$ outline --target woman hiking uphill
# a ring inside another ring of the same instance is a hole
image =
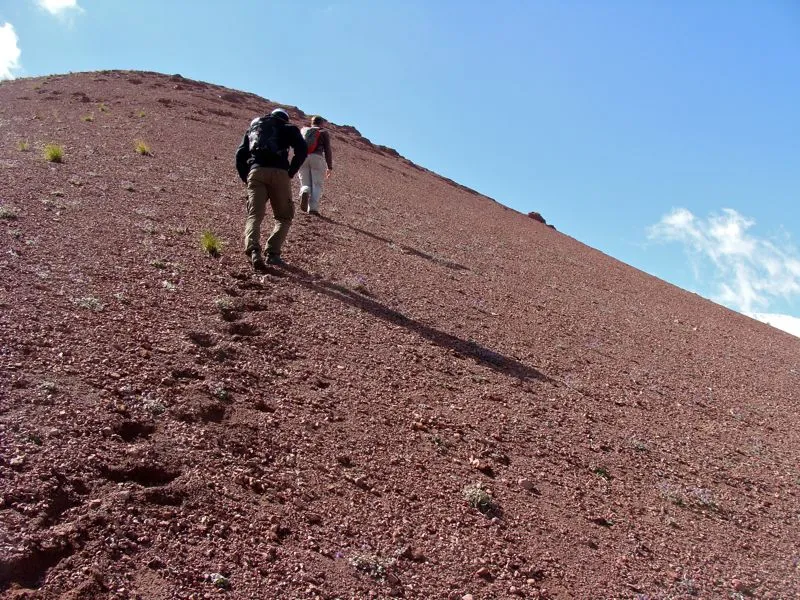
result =
[[[300,207],[302,211],[319,216],[319,205],[325,179],[330,176],[333,169],[332,155],[329,132],[323,128],[325,121],[321,116],[312,116],[310,127],[304,127],[301,131],[308,147],[308,158],[300,169],[299,174],[301,187],[300,192],[301,198]]]
[[[253,119],[236,153],[236,165],[239,176],[247,185],[248,196],[245,229],[245,250],[256,270],[262,270],[266,267],[261,254],[260,229],[266,210],[266,205],[269,200],[276,223],[267,241],[266,255],[267,263],[279,266],[286,265],[281,258],[281,250],[294,216],[294,205],[292,200],[291,181],[307,157],[307,146],[298,128],[290,123],[288,113],[282,109],[275,109],[267,116]],[[294,150],[293,159],[289,161],[289,147]]]

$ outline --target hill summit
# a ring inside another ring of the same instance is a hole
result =
[[[321,219],[298,213],[283,252],[290,267],[254,274],[243,253],[244,189],[234,170],[233,153],[249,121],[278,105],[253,95],[176,76],[137,72],[97,72],[0,83],[0,405],[0,594],[9,598],[320,598],[473,598],[788,598],[800,595],[798,505],[800,340],[692,295],[602,254],[538,221],[409,162],[390,148],[373,144],[352,127],[329,125],[337,166],[323,199]],[[204,231],[222,244],[215,258],[199,246]],[[307,119],[299,109],[288,107],[295,124]]]

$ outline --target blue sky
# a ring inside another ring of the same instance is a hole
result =
[[[164,1],[144,0],[0,0],[0,77],[118,68],[174,73],[253,92],[356,127],[374,142],[391,146],[407,157],[524,212],[537,210],[562,231],[625,262],[743,312],[800,316],[800,6],[795,0],[622,1],[500,1],[493,3],[449,0],[404,2],[307,0],[300,10],[293,0]]]

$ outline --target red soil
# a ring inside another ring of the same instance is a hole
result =
[[[800,598],[799,420],[800,340],[666,284],[366,141],[354,128],[332,126],[337,168],[323,199],[324,220],[298,214],[284,251],[291,268],[255,275],[241,253],[244,193],[233,166],[233,153],[249,120],[274,105],[250,94],[153,73],[105,72],[0,83],[0,442],[0,596],[11,598],[384,598],[689,598]],[[225,243],[220,259],[207,256],[199,248],[199,234],[210,227]],[[477,482],[492,496],[485,515],[466,501],[463,488]],[[40,148],[51,141],[65,147],[63,164],[46,163]],[[133,151],[137,138],[152,146],[149,158]]]

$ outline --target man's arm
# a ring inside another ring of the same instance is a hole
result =
[[[248,161],[250,157],[248,134],[245,134],[242,142],[237,149],[235,157],[236,159],[236,169],[242,181],[246,183],[249,172],[249,166]]]
[[[330,136],[328,131],[322,131],[321,135],[323,146],[324,153],[327,165],[328,170],[333,170],[333,162],[331,146],[330,140]]]
[[[290,179],[295,176],[306,159],[308,154],[308,150],[306,142],[300,132],[296,127],[292,127],[292,139],[290,144],[294,152],[292,160],[288,172]]]

